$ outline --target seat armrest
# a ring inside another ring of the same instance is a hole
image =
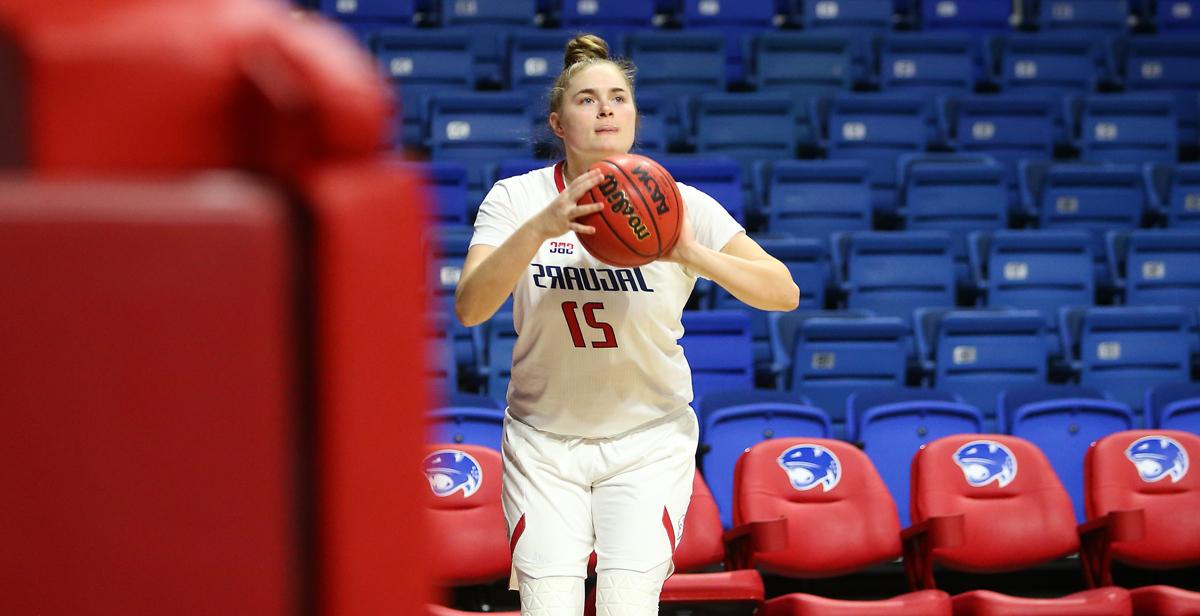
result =
[[[782,517],[774,520],[752,522],[738,526],[725,532],[722,537],[725,548],[725,570],[733,570],[749,568],[750,557],[753,553],[760,552],[786,550],[789,546],[788,527],[786,519]]]
[[[1078,525],[1077,530],[1080,537],[1080,562],[1083,569],[1086,583],[1091,588],[1112,585],[1111,568],[1111,546],[1114,541],[1133,541],[1143,538],[1145,531],[1145,514],[1143,509],[1112,511],[1103,516]]]
[[[931,517],[902,530],[901,537],[905,572],[911,590],[923,590],[936,588],[932,570],[933,560],[932,555],[933,549],[956,547],[964,544],[965,518],[963,514]]]

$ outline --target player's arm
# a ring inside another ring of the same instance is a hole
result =
[[[579,217],[596,212],[603,208],[602,204],[577,205],[578,200],[603,177],[598,171],[590,171],[575,178],[568,187],[541,212],[524,223],[498,247],[478,244],[469,249],[456,290],[455,312],[461,323],[469,328],[491,318],[511,293],[540,247],[545,241],[571,231],[582,234],[595,234],[595,228],[575,222]]]
[[[761,310],[790,311],[795,309],[799,302],[799,290],[786,266],[764,250],[752,239],[742,233],[738,233],[718,252],[695,241],[690,228],[690,224],[685,217],[678,242],[668,258],[717,283],[742,302]]]

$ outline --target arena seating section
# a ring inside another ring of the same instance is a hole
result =
[[[1072,501],[1074,521],[1085,522],[1084,457],[1093,441],[1130,429],[1200,431],[1200,142],[1200,0],[511,0],[321,0],[317,8],[352,31],[394,86],[402,110],[394,116],[393,145],[426,174],[437,214],[425,233],[436,323],[433,378],[446,396],[435,440],[498,445],[514,333],[508,309],[475,329],[455,324],[451,300],[479,202],[494,180],[546,165],[556,155],[545,126],[547,88],[560,69],[563,44],[576,32],[595,32],[638,65],[636,98],[642,115],[636,150],[659,160],[678,178],[715,196],[758,242],[789,266],[802,291],[799,309],[770,315],[747,307],[702,279],[685,312],[683,346],[691,362],[702,429],[699,464],[726,528],[737,522],[734,468],[741,452],[761,441],[784,437],[831,438],[857,444],[874,463],[898,506],[899,524],[910,525],[910,459],[924,444],[967,431],[1008,435],[1041,448]],[[974,596],[954,602],[958,611],[986,601]]]

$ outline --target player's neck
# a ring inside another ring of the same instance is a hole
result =
[[[577,153],[567,153],[565,157],[565,161],[563,169],[563,176],[564,184],[568,184],[581,173],[585,172],[592,164],[609,156],[620,154],[619,152],[612,152],[607,154],[597,154],[597,155]]]

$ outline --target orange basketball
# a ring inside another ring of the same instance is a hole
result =
[[[596,233],[592,235],[579,234],[579,239],[589,253],[607,264],[624,267],[637,267],[651,262],[671,251],[678,237],[683,211],[683,203],[674,179],[665,169],[653,160],[636,154],[623,154],[599,160],[589,168],[603,172],[603,180],[580,199],[579,204],[601,203],[607,206],[598,212],[576,219],[579,223],[595,227]]]

